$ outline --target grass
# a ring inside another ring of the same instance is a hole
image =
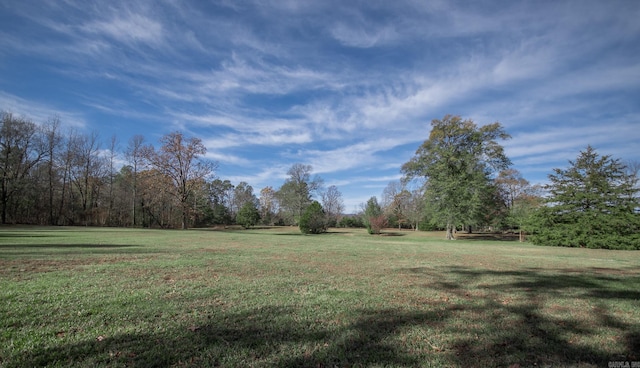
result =
[[[295,227],[241,231],[188,230],[184,231],[87,228],[0,227],[0,367],[46,366],[240,366],[244,367],[299,366],[307,367],[388,366],[456,367],[607,366],[608,361],[640,361],[640,252],[541,247],[480,237],[446,242],[442,234],[399,232],[385,236],[370,236],[360,230],[343,230],[317,236],[302,236]]]

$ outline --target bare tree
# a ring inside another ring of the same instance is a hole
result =
[[[55,172],[56,172],[55,158],[62,141],[62,137],[60,131],[60,121],[58,117],[52,117],[43,127],[43,137],[46,151],[47,163],[48,203],[48,217],[49,225],[55,225],[56,222],[54,212],[54,202],[56,178]]]
[[[37,133],[37,128],[35,124],[22,118],[17,118],[9,113],[2,113],[0,131],[0,192],[1,220],[2,224],[6,224],[10,205],[16,207],[20,206],[20,201],[26,180],[31,169],[37,165],[45,155],[45,151]]]
[[[133,227],[137,224],[136,220],[137,214],[136,206],[138,202],[138,172],[142,169],[144,157],[143,158],[144,138],[142,135],[134,135],[129,141],[125,152],[125,156],[132,168],[132,196],[131,201],[132,223]]]
[[[344,210],[344,205],[341,193],[335,185],[333,185],[328,187],[326,191],[322,192],[322,207],[326,215],[327,219],[328,226],[334,227],[339,220]]]
[[[181,206],[182,220],[181,229],[187,229],[190,209],[189,198],[193,191],[198,188],[202,181],[212,174],[217,166],[214,162],[201,159],[206,153],[206,149],[201,140],[195,137],[187,139],[179,132],[175,132],[163,136],[160,141],[162,145],[157,152],[152,146],[146,147],[144,155],[150,164],[161,174],[170,178],[174,185],[174,194]]]

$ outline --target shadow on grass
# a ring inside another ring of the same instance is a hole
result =
[[[264,307],[242,313],[222,315],[201,326],[192,326],[161,332],[107,336],[74,344],[65,344],[52,348],[38,348],[14,361],[4,361],[6,367],[58,365],[78,365],[82,366],[109,365],[140,367],[191,366],[201,366],[328,367],[339,367],[356,365],[409,366],[418,366],[421,362],[418,356],[412,356],[388,339],[404,327],[429,323],[440,317],[433,313],[408,313],[397,310],[361,311],[362,317],[352,324],[343,327],[329,328],[316,323],[312,320],[300,321],[297,309],[285,307]]]
[[[519,239],[519,235],[515,234],[505,233],[507,234],[499,233],[459,233],[456,235],[457,239],[469,240],[496,241],[502,241],[517,242]]]
[[[103,365],[143,367],[182,366],[339,367],[352,366],[462,366],[466,367],[523,366],[605,366],[612,360],[640,361],[640,321],[627,321],[612,310],[613,303],[607,290],[617,290],[616,299],[623,302],[638,298],[638,275],[627,279],[589,273],[587,268],[584,274],[568,274],[530,269],[518,271],[481,270],[458,267],[451,269],[413,268],[400,271],[431,282],[423,286],[430,291],[447,295],[446,300],[434,302],[416,312],[405,309],[359,309],[347,323],[330,324],[299,307],[264,306],[241,312],[228,312],[211,308],[208,315],[200,317],[197,325],[186,325],[153,331],[100,337],[87,341],[66,344],[62,342],[53,347],[35,348],[27,354],[17,356],[15,361],[0,361],[7,367],[52,365]],[[593,304],[593,308],[578,307],[576,316],[569,303],[564,314],[550,313],[548,302],[562,303],[558,297],[569,293],[576,299]],[[608,347],[598,343],[603,329],[615,331],[620,342]],[[506,297],[520,297],[518,301],[503,300]]]
[[[523,366],[545,365],[572,366],[607,366],[608,361],[640,361],[640,320],[624,321],[625,312],[612,312],[613,308],[622,305],[630,309],[635,301],[640,300],[640,276],[632,273],[618,277],[599,274],[602,268],[584,268],[581,273],[536,268],[514,271],[487,270],[461,267],[453,267],[446,270],[427,268],[408,268],[409,273],[429,275],[428,280],[433,280],[435,275],[441,275],[440,280],[423,286],[431,289],[440,290],[455,299],[461,313],[472,317],[466,322],[473,327],[463,330],[475,337],[460,338],[451,345],[455,353],[449,355],[449,360],[460,366],[506,366],[517,363]],[[608,350],[597,342],[601,337],[604,329],[616,339],[623,340],[622,348],[607,346]],[[578,308],[574,303],[583,303]]]
[[[0,244],[0,249],[23,249],[27,248],[32,249],[46,248],[51,249],[120,249],[125,248],[140,247],[140,245],[118,244],[110,244],[88,243],[82,243],[80,244]]]

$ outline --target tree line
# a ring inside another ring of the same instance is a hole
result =
[[[361,212],[355,215],[345,215],[342,195],[336,186],[325,188],[321,177],[313,176],[311,165],[294,164],[287,173],[288,177],[279,188],[266,187],[255,193],[253,187],[245,182],[235,183],[215,177],[217,164],[205,158],[206,149],[200,139],[174,132],[161,137],[157,150],[140,135],[129,138],[123,150],[116,137],[111,137],[104,146],[96,132],[88,134],[72,130],[62,130],[60,120],[53,118],[40,125],[4,111],[1,115],[0,140],[0,219],[3,224],[69,225],[177,228],[238,224],[247,227],[258,225],[299,225],[304,233],[319,233],[333,226],[366,227],[371,234],[377,234],[388,227],[428,230],[445,230],[447,239],[454,239],[456,231],[478,229],[527,231],[534,242],[541,244],[611,248],[640,248],[640,228],[637,178],[638,165],[625,165],[609,156],[600,156],[589,146],[567,170],[555,169],[547,186],[532,185],[514,168],[499,141],[511,138],[499,123],[478,127],[473,121],[450,115],[432,121],[430,134],[411,159],[401,167],[403,179],[389,183],[379,200],[374,196],[361,205]]]
[[[99,139],[98,132],[87,134],[74,130],[62,130],[60,119],[54,118],[40,125],[7,112],[2,112],[0,131],[0,221],[4,224],[67,225],[178,228],[200,226],[240,224],[249,227],[257,224],[274,225],[288,225],[297,224],[305,208],[312,203],[312,195],[321,197],[328,224],[335,226],[344,209],[341,193],[334,185],[324,189],[322,179],[318,177],[311,178],[311,165],[295,164],[288,170],[289,177],[280,188],[265,187],[256,195],[252,186],[245,182],[235,184],[216,177],[217,163],[206,159],[206,149],[201,140],[195,137],[186,137],[180,132],[169,133],[161,138],[157,150],[140,135],[130,138],[121,152],[116,137],[111,137],[105,146]]]

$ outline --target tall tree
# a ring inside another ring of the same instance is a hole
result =
[[[267,186],[260,191],[260,196],[259,200],[260,206],[260,214],[263,224],[269,225],[273,225],[275,221],[274,220],[275,215],[278,208],[278,204],[276,196],[276,192],[271,186]]]
[[[56,179],[56,168],[55,160],[62,141],[62,137],[60,131],[60,122],[59,118],[55,117],[48,120],[43,127],[43,138],[46,155],[47,179],[47,187],[48,221],[49,225],[56,225],[55,208],[54,203],[55,199]]]
[[[200,184],[200,180],[205,179],[213,173],[217,165],[213,162],[202,159],[206,152],[206,148],[200,139],[194,137],[186,139],[181,132],[174,132],[161,137],[161,148],[157,151],[152,147],[148,146],[145,151],[145,156],[150,164],[161,174],[170,178],[174,185],[173,195],[177,198],[181,208],[181,228],[185,230],[188,226],[189,213],[190,209],[189,202],[189,198],[192,193]]]
[[[33,123],[24,119],[15,117],[11,113],[2,112],[0,116],[1,121],[0,132],[0,217],[2,224],[6,224],[9,213],[9,208],[12,204],[16,209],[20,204],[21,191],[27,183],[27,179],[31,169],[41,161],[46,152],[38,134],[37,126]]]
[[[70,169],[71,178],[75,192],[78,194],[80,203],[80,219],[85,225],[92,224],[97,222],[93,216],[93,210],[98,202],[99,193],[102,185],[102,178],[104,170],[104,159],[99,155],[100,149],[97,132],[93,132],[91,135],[75,134],[69,139],[67,143],[70,147],[72,158]]]
[[[493,190],[491,175],[508,167],[510,162],[498,140],[511,138],[498,122],[480,127],[471,120],[464,120],[458,116],[446,115],[442,120],[434,119],[431,123],[432,128],[428,139],[418,149],[414,157],[401,167],[406,179],[423,176],[426,180],[426,195],[437,220],[446,226],[446,239],[452,239],[455,226],[461,223],[475,222],[482,213],[482,209],[488,192]]]
[[[138,196],[138,174],[141,169],[143,169],[144,159],[143,155],[144,151],[144,137],[141,135],[134,135],[129,141],[125,152],[125,156],[132,168],[131,174],[132,182],[131,188],[132,192],[131,199],[131,210],[132,214],[131,217],[132,225],[136,227]]]
[[[307,206],[312,203],[312,195],[321,188],[323,181],[318,177],[311,179],[312,166],[296,163],[287,172],[288,178],[278,191],[278,198],[281,209],[287,212],[288,216],[292,223],[297,224]]]
[[[338,188],[334,185],[327,187],[327,190],[322,192],[322,207],[327,218],[327,226],[335,227],[344,211],[344,204],[341,193]]]
[[[253,207],[257,208],[258,202],[257,198],[253,192],[253,187],[247,183],[243,181],[238,184],[234,189],[233,194],[233,199],[232,201],[233,205],[232,209],[232,213],[236,215],[243,206],[247,203],[252,203]]]
[[[636,196],[639,190],[636,186],[637,178],[629,174],[622,163],[608,155],[601,156],[589,145],[585,150],[581,152],[575,161],[569,161],[570,165],[568,169],[554,169],[554,173],[549,175],[550,184],[544,187],[550,192],[545,205],[535,213],[535,231],[531,239],[535,244],[558,246],[621,249],[640,249],[640,202]]]

